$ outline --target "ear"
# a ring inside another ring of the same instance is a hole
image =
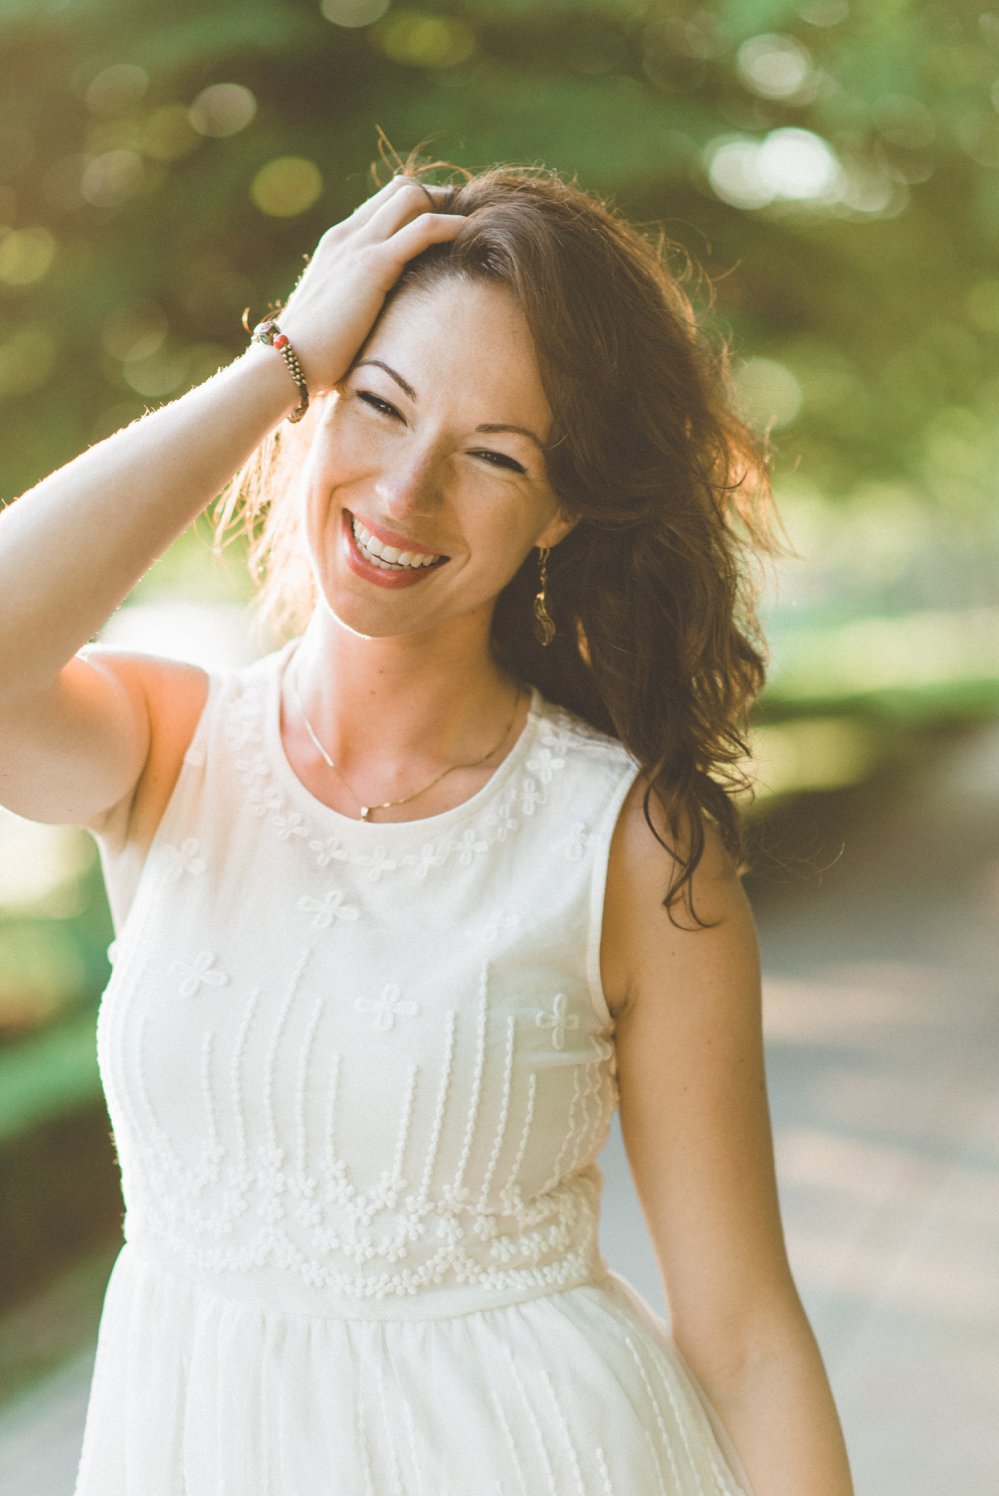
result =
[[[559,510],[540,534],[536,538],[534,545],[552,548],[565,538],[579,522],[579,516],[571,516]]]

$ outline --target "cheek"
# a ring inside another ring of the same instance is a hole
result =
[[[378,449],[383,444],[383,435],[376,422],[366,419],[353,403],[339,403],[332,408],[316,433],[311,453],[317,475],[335,475],[340,482],[340,475],[369,468],[377,458]]]
[[[372,454],[369,443],[363,445],[349,432],[329,430],[319,433],[309,455],[303,476],[303,491],[304,513],[310,533],[317,536],[328,523],[331,511],[338,501],[338,495],[371,472]]]
[[[512,579],[532,550],[535,535],[542,529],[542,522],[533,513],[525,514],[509,507],[497,506],[497,510],[467,532],[467,539],[473,554],[476,572],[490,591],[498,592]]]

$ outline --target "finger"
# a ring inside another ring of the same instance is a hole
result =
[[[350,216],[349,220],[355,225],[363,225],[376,213],[380,206],[391,198],[398,191],[400,186],[405,180],[401,175],[395,175],[377,191],[359,205]]]
[[[428,200],[432,208],[437,208],[439,196],[449,189],[432,186],[400,174],[395,176],[379,190],[357,208],[351,216],[354,225],[360,227],[367,225],[383,206],[399,195],[401,189],[412,186],[422,188],[422,202],[425,208]]]
[[[424,193],[430,201],[436,204],[448,196],[452,191],[452,187],[427,182],[421,177],[401,175],[394,179],[402,184],[416,186]]]
[[[372,211],[367,216],[363,226],[370,231],[365,237],[388,237],[419,212],[435,211],[439,204],[434,194],[440,195],[441,189],[434,189],[412,178],[398,176],[393,183],[394,190],[381,201],[373,199],[371,205]]]
[[[406,263],[417,256],[432,244],[448,242],[454,239],[468,221],[464,215],[433,213],[424,212],[400,228],[386,243],[386,250],[390,252],[393,263],[400,272]]]
[[[363,227],[362,240],[372,242],[388,239],[406,224],[427,211],[435,212],[441,205],[441,189],[434,190],[410,179],[403,179],[398,191],[378,206]]]

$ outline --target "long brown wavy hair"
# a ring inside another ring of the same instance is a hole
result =
[[[671,261],[677,253],[662,234],[650,240],[613,207],[549,169],[503,166],[475,174],[450,169],[451,192],[438,210],[469,218],[455,240],[429,249],[408,266],[389,297],[459,277],[502,284],[514,294],[531,330],[554,425],[546,455],[549,480],[563,510],[579,521],[551,554],[547,595],[557,632],[552,645],[542,649],[531,626],[538,562],[533,550],[496,601],[493,646],[517,677],[624,744],[645,773],[645,820],[673,859],[664,904],[671,913],[682,896],[697,923],[689,886],[705,846],[704,816],[713,821],[740,867],[744,858],[739,800],[753,789],[744,770],[748,710],[765,681],[765,657],[755,618],[759,557],[775,551],[766,442],[746,425],[731,392],[727,346],[706,336]],[[215,519],[218,541],[235,515],[251,538],[251,567],[260,585],[257,602],[266,617],[294,632],[304,627],[314,602],[314,588],[289,496],[310,435],[309,418],[274,432],[228,486]],[[423,168],[411,158],[405,174],[440,173],[441,163]],[[663,817],[651,815],[654,794]]]

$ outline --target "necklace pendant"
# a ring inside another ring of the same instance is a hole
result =
[[[370,817],[371,807],[362,805],[360,808],[360,819],[364,821],[368,821]]]

